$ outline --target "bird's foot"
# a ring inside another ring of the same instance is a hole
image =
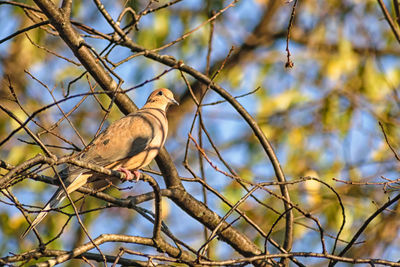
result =
[[[134,170],[133,173],[135,177],[135,181],[138,182],[140,178],[141,174],[138,170]]]
[[[141,175],[140,171],[134,170],[133,173],[129,170],[125,168],[121,167],[118,170],[118,171],[123,172],[126,176],[126,178],[122,180],[127,181],[131,181],[138,182]]]

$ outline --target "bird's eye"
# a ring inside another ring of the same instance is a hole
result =
[[[160,95],[163,95],[163,93],[164,92],[160,91],[159,90],[158,95],[162,96]]]

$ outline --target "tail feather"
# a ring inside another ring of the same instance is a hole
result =
[[[44,219],[50,210],[58,206],[62,201],[65,197],[65,193],[63,189],[59,188],[51,198],[46,205],[37,216],[31,224],[21,236],[21,238],[23,238],[36,226]]]
[[[65,191],[61,188],[59,188],[51,198],[46,205],[37,216],[32,223],[27,229],[21,236],[21,238],[23,238],[36,226],[44,219],[51,209],[52,209],[58,206],[66,196]],[[92,175],[90,174],[86,174],[82,175],[82,173],[79,173],[68,185],[66,189],[67,193],[69,194],[73,192],[88,182],[88,178]]]

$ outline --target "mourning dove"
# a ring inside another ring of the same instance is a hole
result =
[[[145,105],[140,109],[114,122],[97,137],[78,157],[79,160],[98,165],[111,169],[121,171],[126,174],[127,180],[138,179],[141,174],[137,171],[146,166],[155,158],[159,151],[163,146],[167,136],[168,126],[166,111],[170,104],[178,104],[170,90],[163,88],[151,93],[147,100]],[[100,174],[75,166],[70,166],[60,172],[68,194],[87,184],[92,188],[97,190],[109,185],[110,182],[117,183],[118,179],[115,177],[110,177]],[[61,186],[59,188],[21,237],[24,238],[29,231],[41,222],[50,210],[56,207],[66,196],[65,192]]]

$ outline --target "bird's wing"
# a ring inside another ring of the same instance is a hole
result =
[[[79,160],[90,163],[102,166],[106,166],[125,159],[134,157],[134,156],[147,149],[156,135],[156,129],[159,128],[154,126],[154,119],[140,111],[130,114],[116,121],[100,134],[78,157]],[[68,187],[77,182],[77,177],[82,178],[78,175],[86,171],[80,167],[75,166],[71,166],[65,171],[69,174],[65,175],[66,179],[65,182],[67,187]]]
[[[156,134],[154,130],[155,128],[152,120],[150,120],[140,112],[138,112],[122,118],[111,125],[101,134],[95,139],[88,149],[79,159],[88,162],[97,164],[102,166],[106,166],[114,162],[127,158],[132,157],[145,150],[155,136]]]

